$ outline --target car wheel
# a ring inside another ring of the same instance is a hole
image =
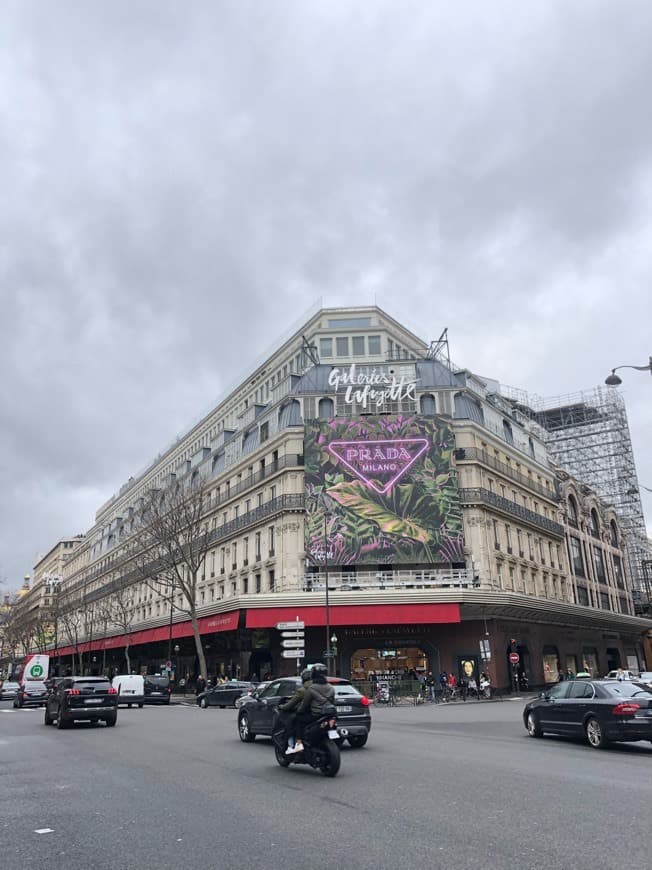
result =
[[[199,704],[200,708],[205,709],[207,708],[208,704],[207,699],[205,698],[201,698]]]
[[[601,725],[597,719],[592,717],[586,721],[585,728],[586,737],[591,747],[599,749],[605,748],[608,745],[609,741],[605,734]]]
[[[115,712],[113,715],[106,718],[105,721],[107,727],[114,727],[116,724],[117,719],[117,715]]]
[[[352,736],[347,737],[349,743],[352,748],[361,748],[365,746],[367,742],[368,738],[367,734],[364,735]]]
[[[64,719],[60,712],[57,719],[57,729],[61,730],[65,730],[69,728],[70,722]]]
[[[240,716],[238,722],[238,731],[241,741],[249,744],[255,740],[257,735],[249,730],[249,716],[245,713]]]
[[[539,738],[543,736],[543,732],[542,731],[537,717],[533,712],[529,712],[527,718],[526,726],[529,736],[533,738]]]
[[[44,723],[46,726],[50,726],[53,724],[53,720],[48,711],[47,707],[45,708],[44,717]]]

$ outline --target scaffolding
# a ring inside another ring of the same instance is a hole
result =
[[[620,393],[612,388],[597,387],[592,390],[551,398],[545,398],[510,387],[501,387],[501,393],[512,401],[515,407],[536,424],[542,437],[555,461],[580,482],[589,486],[607,503],[615,507],[626,535],[626,554],[634,591],[641,597],[648,594],[644,566],[650,555],[639,485],[624,400]]]

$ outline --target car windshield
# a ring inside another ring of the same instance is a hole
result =
[[[617,682],[613,684],[608,684],[604,686],[608,693],[620,697],[631,697],[645,695],[652,699],[652,692],[647,685],[637,682],[631,681],[629,682]]]
[[[359,692],[354,686],[345,684],[343,685],[334,685],[335,695],[337,698],[344,697],[361,697]]]
[[[108,691],[111,686],[109,679],[98,679],[88,678],[86,679],[77,679],[70,683],[64,682],[64,688],[73,688],[82,692],[89,693],[99,691]]]
[[[162,676],[158,675],[149,675],[144,678],[146,683],[153,687],[161,687],[165,688],[169,685],[169,681],[167,677]]]
[[[27,689],[33,689],[42,690],[47,688],[44,682],[38,681],[30,681],[25,684]]]

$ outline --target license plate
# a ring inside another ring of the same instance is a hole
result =
[[[346,705],[340,706],[338,704],[337,709],[338,713],[347,713],[352,712],[353,708],[349,705]]]
[[[328,733],[328,737],[332,739],[337,739],[339,738],[339,734],[337,730],[333,729],[329,729]]]
[[[154,691],[150,693],[152,694],[150,695],[155,696],[159,696],[163,693],[155,691]]]
[[[85,704],[101,704],[104,700],[100,698],[91,698],[89,699],[85,699]]]

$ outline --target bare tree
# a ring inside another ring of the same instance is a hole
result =
[[[98,603],[98,614],[104,625],[104,636],[109,625],[116,626],[124,637],[124,652],[126,663],[126,673],[131,673],[131,664],[129,652],[130,644],[130,634],[135,619],[134,602],[134,585],[127,585],[117,576],[114,581],[116,587],[113,592]]]
[[[61,613],[59,620],[63,633],[72,648],[73,672],[75,669],[75,656],[78,655],[79,669],[79,674],[83,676],[83,656],[79,646],[83,631],[84,621],[83,609],[72,607]]]
[[[203,578],[209,545],[208,520],[209,501],[205,488],[195,476],[193,482],[184,487],[180,483],[173,489],[150,492],[143,505],[140,526],[129,545],[129,567],[131,572],[178,610],[188,615],[190,619],[201,673],[206,675],[206,662],[197,617],[198,586]]]

